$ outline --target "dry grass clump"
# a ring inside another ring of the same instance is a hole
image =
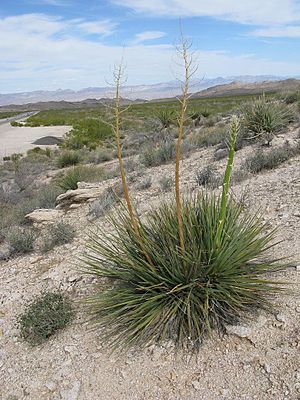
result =
[[[158,166],[169,162],[175,159],[176,153],[176,149],[174,141],[170,139],[160,143],[157,147],[153,147],[153,145],[149,145],[144,149],[140,155],[140,161],[145,167],[149,167]]]
[[[123,195],[123,189],[121,185],[117,183],[117,185],[107,188],[97,200],[93,201],[90,205],[89,209],[89,213],[92,217],[93,218],[99,218],[106,215],[111,210],[113,206],[120,202],[120,199]]]
[[[267,170],[275,168],[284,162],[293,157],[300,154],[300,143],[296,144],[298,145],[293,146],[286,144],[272,149],[267,151],[263,151],[262,149],[257,149],[254,154],[246,158],[243,165],[243,169],[255,174],[260,172],[264,170]]]
[[[196,174],[196,179],[197,185],[206,187],[210,189],[214,189],[222,185],[222,177],[216,172],[215,168],[211,166],[207,166]]]
[[[47,233],[43,239],[41,247],[42,252],[47,252],[51,250],[55,247],[71,242],[75,236],[75,230],[70,224],[62,222],[57,222],[57,223],[49,225],[47,229]]]
[[[11,229],[7,237],[7,240],[11,248],[12,249],[11,254],[15,255],[19,255],[29,253],[33,251],[34,249],[34,243],[36,238],[36,234],[32,228],[24,228],[16,227]]]

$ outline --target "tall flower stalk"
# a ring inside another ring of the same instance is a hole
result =
[[[181,105],[180,110],[178,121],[178,136],[176,148],[175,178],[175,190],[176,206],[178,225],[178,229],[179,241],[182,254],[184,253],[185,249],[183,229],[182,210],[180,190],[180,171],[181,149],[184,126],[188,102],[189,94],[188,96],[190,77],[195,73],[195,69],[191,72],[192,62],[192,58],[189,52],[191,46],[188,40],[181,34],[181,41],[180,46],[176,49],[179,55],[183,61],[185,74],[185,78],[182,84],[182,95],[179,100]]]
[[[138,227],[137,218],[134,211],[131,200],[128,188],[122,155],[122,148],[120,134],[120,118],[121,114],[124,110],[121,111],[120,104],[120,91],[123,75],[124,77],[124,68],[122,62],[119,65],[115,67],[114,74],[114,82],[116,90],[115,95],[115,102],[114,113],[115,121],[112,127],[115,136],[117,148],[117,155],[119,163],[122,185],[125,199],[132,227],[139,242],[142,250],[149,264],[153,266],[152,260],[150,258],[146,250],[142,241]]]

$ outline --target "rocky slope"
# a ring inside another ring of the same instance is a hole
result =
[[[33,348],[20,339],[15,323],[17,315],[24,309],[26,302],[42,291],[57,289],[66,290],[75,302],[92,291],[93,278],[84,276],[78,269],[78,257],[84,250],[90,229],[96,230],[99,225],[110,228],[104,217],[94,222],[89,221],[89,203],[83,203],[73,208],[67,208],[61,218],[76,227],[77,235],[73,243],[58,247],[46,254],[34,254],[0,263],[1,298],[0,309],[0,382],[0,398],[4,400],[28,399],[33,400],[112,400],[222,400],[274,400],[283,399],[296,400],[300,398],[300,337],[299,266],[292,267],[274,279],[290,282],[289,292],[274,299],[274,313],[261,313],[247,325],[230,328],[228,335],[221,338],[213,337],[205,342],[198,355],[189,355],[174,351],[172,343],[166,343],[164,347],[152,346],[145,350],[111,354],[101,338],[101,331],[93,330],[83,309],[78,305],[79,310],[75,319],[66,329],[41,346]],[[252,177],[233,187],[233,192],[238,198],[242,196],[247,207],[256,212],[259,206],[264,217],[273,227],[278,226],[278,238],[281,242],[275,250],[277,256],[287,256],[291,260],[300,260],[300,156],[283,163],[281,167]],[[142,191],[132,184],[132,192],[139,211],[142,215],[152,206],[157,204],[164,198],[172,195],[160,192],[158,182],[161,177],[172,175],[174,166],[170,164],[146,170],[144,177],[152,177],[152,187]],[[212,163],[212,149],[202,149],[182,161],[182,187],[185,192],[199,190],[195,182],[195,174],[201,168]],[[247,147],[236,153],[235,169],[239,166],[253,148]],[[219,171],[223,171],[226,159],[214,163]],[[276,140],[282,141],[291,136],[295,137],[300,132],[291,132]],[[105,182],[103,189],[112,185],[117,181],[113,179]]]

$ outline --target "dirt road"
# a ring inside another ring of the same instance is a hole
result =
[[[0,162],[4,158],[2,157],[10,155],[14,153],[23,153],[32,148],[36,147],[34,143],[36,140],[46,136],[52,136],[60,138],[67,132],[72,128],[69,126],[61,126],[39,127],[12,127],[10,123],[0,124]],[[39,147],[45,147],[44,145]]]

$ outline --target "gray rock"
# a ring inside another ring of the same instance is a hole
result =
[[[81,385],[80,381],[75,381],[74,383],[73,381],[71,388],[65,388],[60,390],[61,399],[64,400],[77,400],[80,392]]]
[[[226,325],[226,330],[227,334],[237,336],[241,338],[246,338],[250,339],[251,333],[250,328],[245,326],[239,325],[228,325],[227,327]]]
[[[201,390],[201,386],[199,382],[200,381],[192,381],[191,383],[194,389],[197,390]]]
[[[97,185],[93,183],[93,186],[89,187],[85,187],[84,182],[80,183],[81,188],[73,190],[69,190],[62,194],[57,197],[56,201],[58,205],[57,208],[71,207],[69,206],[75,203],[83,203],[94,200],[99,197],[100,197],[104,190],[103,183]]]
[[[45,387],[50,391],[52,392],[55,391],[55,390],[57,386],[57,384],[56,383],[52,381],[49,381],[45,383]]]
[[[228,149],[224,148],[222,148],[217,150],[216,150],[214,154],[214,158],[217,160],[219,160],[223,158],[227,157],[228,153]]]
[[[34,223],[53,222],[53,221],[60,220],[64,213],[62,210],[52,209],[38,209],[26,215],[25,218],[29,221],[30,221]]]
[[[282,314],[277,314],[276,316],[276,320],[283,323],[286,323],[286,316]]]

